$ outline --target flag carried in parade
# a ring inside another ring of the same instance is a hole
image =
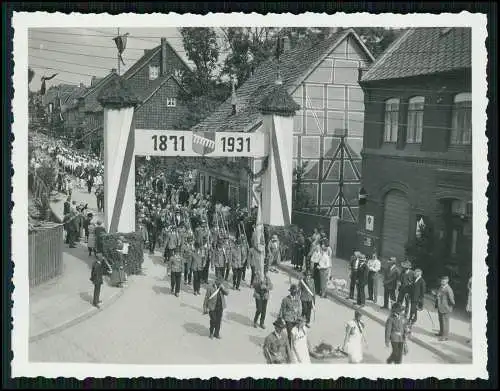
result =
[[[57,77],[58,73],[56,73],[51,76],[48,77],[44,76],[41,77],[42,84],[41,85],[40,93],[41,95],[45,95],[46,89],[46,85],[45,81],[53,79],[56,75]]]
[[[124,66],[125,64],[122,57],[123,52],[126,48],[127,41],[127,37],[130,33],[125,33],[127,34],[119,35],[113,39],[117,47],[118,51],[118,56]]]

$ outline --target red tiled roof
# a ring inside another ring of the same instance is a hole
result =
[[[248,131],[259,125],[262,117],[258,107],[264,97],[275,88],[275,82],[277,74],[277,62],[274,56],[259,66],[251,77],[247,80],[236,90],[237,100],[237,113],[232,115],[231,96],[210,115],[191,129],[194,131]],[[325,40],[312,45],[295,48],[281,55],[280,70],[283,85],[291,94],[308,74],[346,37],[350,34],[359,39],[352,29],[337,32]]]
[[[471,68],[471,28],[444,28],[411,28],[401,35],[371,67],[362,78],[362,82],[412,77],[416,76],[446,72],[466,68]]]

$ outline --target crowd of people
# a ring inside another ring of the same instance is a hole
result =
[[[223,313],[226,306],[225,298],[229,293],[226,283],[231,280],[233,290],[241,290],[245,285],[252,289],[255,302],[253,327],[265,329],[267,308],[273,288],[270,272],[276,272],[284,253],[284,248],[276,234],[270,235],[258,221],[256,209],[230,208],[205,195],[193,191],[178,183],[167,183],[164,173],[148,180],[144,187],[137,186],[136,209],[137,229],[141,234],[144,245],[152,255],[159,249],[162,253],[169,277],[171,293],[179,298],[182,283],[192,286],[194,295],[201,295],[201,284],[207,284],[202,311],[209,315],[209,337],[219,339]],[[365,342],[361,310],[367,299],[377,304],[379,279],[382,279],[384,307],[390,311],[385,328],[386,345],[393,348],[387,363],[401,363],[407,348],[407,340],[419,311],[423,310],[427,288],[421,269],[412,270],[412,264],[406,259],[399,264],[393,257],[383,266],[375,251],[369,258],[358,251],[354,252],[350,264],[349,298],[355,301],[358,307],[352,320],[346,324],[345,338],[341,350],[352,364],[362,362]],[[290,286],[289,294],[282,299],[278,318],[273,322],[274,330],[264,341],[264,355],[268,363],[308,363],[312,352],[308,339],[308,330],[311,326],[311,314],[316,308],[316,297],[326,298],[328,284],[332,279],[332,251],[325,231],[319,226],[309,236],[300,228],[289,253],[294,270],[301,272],[298,283]],[[112,285],[121,286],[126,280],[125,266],[129,243],[121,236],[117,242],[118,264],[112,265],[103,257],[103,236],[106,232],[101,220],[96,220],[86,205],[72,201],[72,186],[67,184],[76,178],[78,186],[90,193],[94,187],[99,211],[104,211],[104,193],[102,185],[103,166],[97,159],[74,151],[58,142],[41,139],[30,162],[35,170],[45,158],[55,160],[58,190],[68,195],[64,205],[64,223],[67,244],[71,247],[84,237],[90,254],[97,257],[92,269],[91,279],[95,286],[93,304],[99,308],[99,294],[103,275],[110,272]],[[447,277],[443,277],[439,288],[435,293],[435,306],[439,315],[439,339],[444,342],[449,336],[449,318],[455,304],[453,290],[449,285]],[[209,282],[210,269],[214,271],[215,278]],[[467,308],[470,313],[471,287],[469,285],[469,302]]]

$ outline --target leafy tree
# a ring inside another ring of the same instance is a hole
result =
[[[403,30],[401,29],[390,29],[379,27],[358,27],[354,29],[356,32],[375,58],[378,58],[389,46],[395,39],[399,37]]]

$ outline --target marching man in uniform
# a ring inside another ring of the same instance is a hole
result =
[[[243,264],[242,255],[242,250],[243,246],[240,241],[240,239],[233,240],[231,248],[231,263],[233,278],[233,289],[240,290],[240,285],[241,281]]]
[[[215,268],[215,273],[216,277],[224,277],[224,271],[225,267],[226,259],[225,251],[223,247],[223,242],[221,238],[218,238],[216,248],[212,251],[211,260],[212,268]]]
[[[273,324],[275,329],[272,333],[267,336],[264,342],[263,348],[263,352],[265,357],[268,364],[286,364],[290,362],[290,345],[288,340],[283,331],[286,325],[282,319],[278,318]]]
[[[183,266],[183,260],[180,254],[178,249],[174,249],[170,258],[171,282],[171,292],[177,297],[179,297],[182,270]]]
[[[311,276],[311,270],[307,269],[304,273],[299,285],[301,302],[302,306],[302,314],[306,320],[306,327],[310,327],[311,314],[312,310],[315,305],[315,289],[314,282]]]
[[[406,318],[402,316],[403,308],[399,303],[395,303],[391,309],[391,314],[387,320],[385,326],[385,343],[387,347],[392,347],[391,355],[387,358],[386,362],[389,364],[393,363],[398,364],[402,364],[403,355],[405,352],[405,348],[407,332],[407,325]]]
[[[291,344],[291,330],[295,325],[297,321],[302,314],[302,305],[300,300],[298,288],[296,284],[292,284],[289,289],[290,293],[289,295],[282,299],[281,305],[279,313],[279,317],[283,319],[286,324],[286,328],[288,336],[288,343]]]
[[[225,298],[228,294],[228,290],[224,286],[222,277],[218,276],[215,282],[207,288],[206,294],[203,306],[204,314],[209,314],[210,320],[209,334],[210,339],[214,338],[221,339],[220,333],[223,311],[226,306]]]

